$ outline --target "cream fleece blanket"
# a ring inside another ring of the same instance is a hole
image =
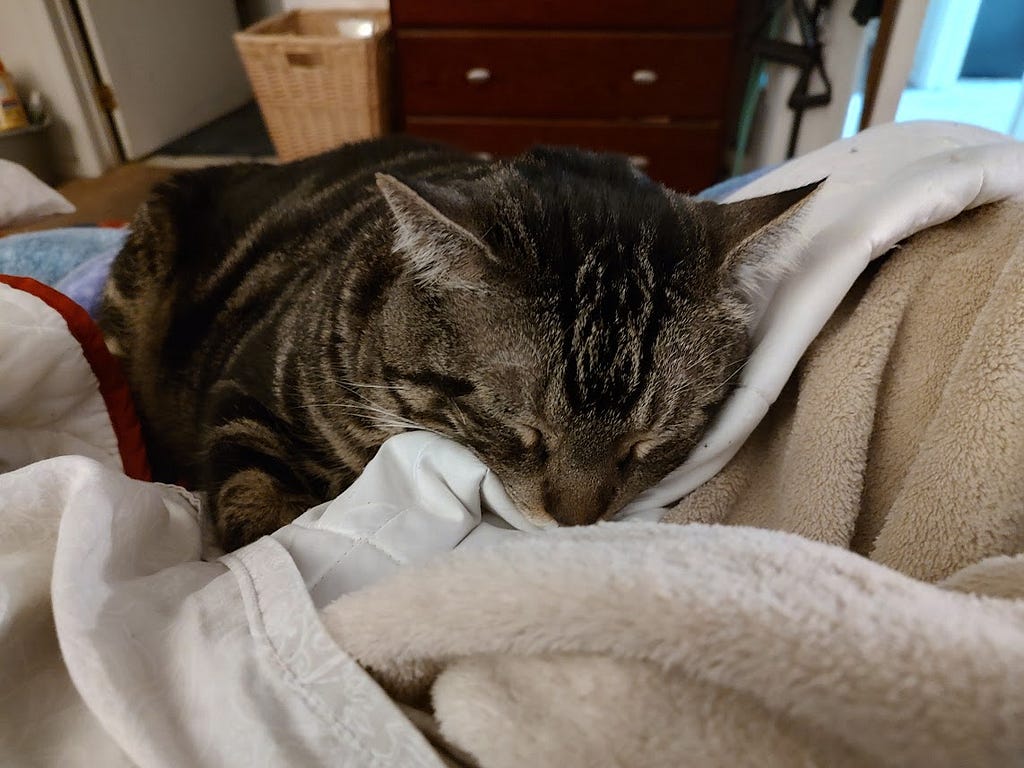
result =
[[[719,522],[784,530],[855,551],[918,579],[940,580],[988,556],[1019,553],[1024,547],[1024,204],[1016,200],[967,212],[952,222],[920,233],[871,273],[861,279],[808,351],[778,402],[727,468],[680,503],[668,518],[675,522]]]
[[[725,469],[670,512],[672,522],[727,525],[650,526],[612,523],[589,530],[558,531],[493,550],[462,552],[426,568],[403,570],[391,579],[341,598],[322,612],[329,632],[397,696],[424,709],[429,698],[442,742],[464,762],[488,766],[991,766],[1024,765],[1024,434],[1024,204],[1018,199],[983,207],[915,236],[862,276],[813,344],[766,418]]]

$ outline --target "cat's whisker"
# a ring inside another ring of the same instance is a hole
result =
[[[326,407],[332,407],[338,410],[342,410],[350,414],[362,417],[380,427],[396,428],[406,430],[420,430],[433,432],[437,431],[427,427],[416,421],[392,412],[387,409],[368,402],[360,403],[349,402],[347,403],[327,404]]]
[[[405,423],[414,428],[419,428],[415,421],[404,419],[404,418],[383,409],[375,409],[362,404],[354,403],[326,403],[321,405],[321,407],[327,408],[336,413],[340,412],[346,415],[359,417],[368,421],[375,421],[381,418],[387,418],[395,422],[400,422]]]
[[[325,401],[307,402],[297,405],[298,408],[303,408],[303,409],[324,407],[339,408],[351,407],[349,408],[365,407],[361,404],[343,400],[341,401]]]
[[[728,387],[734,383],[741,375],[746,365],[746,359],[734,366],[734,370],[722,381],[704,392],[696,399],[701,400],[706,400],[710,399],[716,395],[723,389]]]
[[[387,431],[395,430],[400,431],[425,431],[438,433],[437,431],[416,422],[404,420],[392,420],[373,414],[362,413],[353,411],[347,414],[354,417],[365,419],[366,423],[376,429],[381,429]]]
[[[300,407],[343,407],[367,410],[387,410],[363,397],[358,400],[354,400],[348,399],[332,401],[315,401],[303,403]]]
[[[721,355],[724,345],[720,347],[713,347],[704,352],[700,357],[693,360],[688,360],[687,363],[688,367],[695,369],[701,368],[704,364],[716,356]],[[742,358],[736,363],[741,364],[745,364],[746,358]]]
[[[450,404],[453,408],[462,422],[467,423],[469,420],[462,408],[454,398],[450,399]]]
[[[370,389],[381,389],[395,391],[401,391],[407,388],[403,386],[395,384],[376,384],[356,382],[345,380],[341,380],[336,383],[345,388]]]
[[[400,432],[409,431],[424,431],[439,435],[442,434],[436,430],[421,426],[412,426],[404,424],[393,424],[385,422],[377,422],[376,426],[383,429],[394,429]]]

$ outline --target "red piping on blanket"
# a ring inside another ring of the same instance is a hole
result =
[[[37,297],[62,316],[74,338],[78,341],[98,383],[100,393],[106,406],[116,439],[125,474],[135,479],[150,481],[151,476],[141,429],[128,385],[118,360],[106,348],[100,329],[81,306],[54,289],[31,278],[5,275],[0,275],[0,282]]]

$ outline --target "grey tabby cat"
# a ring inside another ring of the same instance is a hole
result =
[[[786,220],[816,185],[730,205],[697,202],[652,182],[621,157],[564,149],[539,148],[510,161],[490,162],[446,147],[394,136],[282,166],[254,164],[211,168],[179,175],[158,188],[137,215],[105,289],[100,326],[127,369],[157,475],[205,490],[226,547],[235,548],[288,523],[305,509],[341,493],[389,436],[411,429],[434,430],[470,447],[502,480],[512,498],[532,519],[575,526],[608,517],[683,461],[747,355],[749,312],[745,286],[762,273],[784,268],[771,245]]]

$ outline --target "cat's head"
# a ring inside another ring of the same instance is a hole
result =
[[[467,444],[501,479],[511,497],[533,521],[583,525],[608,517],[683,462],[746,360],[751,312],[749,296],[765,275],[788,269],[793,249],[775,249],[787,221],[817,185],[727,205],[702,202],[671,192],[633,170],[622,157],[544,148],[494,167],[478,179],[442,186],[378,176],[378,186],[391,208],[395,229],[394,248],[403,272],[383,310],[380,354],[408,419]]]

